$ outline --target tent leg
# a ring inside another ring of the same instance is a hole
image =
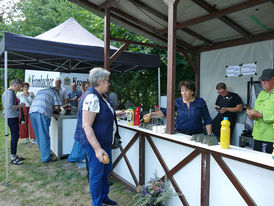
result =
[[[7,107],[7,81],[8,81],[7,77],[7,73],[8,57],[8,53],[6,50],[4,53],[4,81],[5,97],[5,142],[6,158],[6,181],[5,185],[8,186],[9,186],[9,183],[8,178],[9,180],[8,173],[8,141],[8,135],[9,137],[8,130],[8,124]]]

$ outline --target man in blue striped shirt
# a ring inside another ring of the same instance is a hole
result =
[[[60,111],[61,99],[59,93],[59,87],[51,87],[53,88],[44,89],[39,91],[36,96],[31,106],[29,111],[30,117],[35,135],[37,139],[38,145],[40,151],[41,157],[41,161],[44,162],[52,162],[53,160],[51,159],[50,152],[50,141],[49,128],[51,120],[51,115],[58,119],[58,115],[54,114],[56,110],[57,111]]]

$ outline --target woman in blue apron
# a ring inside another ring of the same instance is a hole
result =
[[[109,75],[110,77],[110,72],[101,68],[95,68],[90,71],[89,81],[91,85],[82,98],[79,103],[78,112],[78,117],[75,136],[75,139],[82,143],[88,158],[90,191],[92,199],[92,206],[100,206],[104,203],[110,205],[118,205],[115,201],[110,200],[108,196],[109,190],[108,178],[112,167],[112,158],[111,154],[113,135],[116,130],[114,122],[114,112],[113,107],[105,94],[108,90],[110,84]],[[104,156],[108,156],[109,160],[109,163],[105,162]]]

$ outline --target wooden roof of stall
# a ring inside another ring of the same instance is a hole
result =
[[[274,0],[230,0],[226,1],[220,0],[180,0],[177,7],[176,43],[177,51],[183,51],[191,53],[197,53],[209,50],[222,48],[249,43],[266,40],[274,38]],[[162,0],[69,0],[72,2],[102,17],[104,16],[104,6],[110,7],[110,17],[112,22],[125,28],[135,33],[145,37],[157,43],[162,46],[167,46],[168,5]],[[118,39],[110,38],[113,40],[124,41]]]

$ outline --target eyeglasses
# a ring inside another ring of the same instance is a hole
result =
[[[110,85],[110,79],[104,79],[104,81],[107,81]]]

